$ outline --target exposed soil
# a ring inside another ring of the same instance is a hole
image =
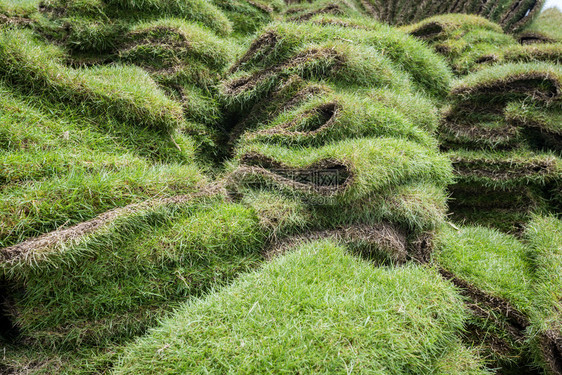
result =
[[[517,310],[507,301],[497,297],[488,294],[469,283],[457,277],[452,273],[444,269],[440,269],[440,274],[460,289],[461,294],[470,298],[474,303],[469,304],[469,308],[478,316],[485,317],[492,317],[482,306],[492,311],[499,313],[504,316],[509,324],[508,331],[515,340],[524,340],[525,335],[524,331],[530,324],[528,318],[522,313]]]
[[[328,14],[339,15],[344,14],[344,9],[343,11],[342,6],[336,3],[334,3],[313,11],[307,12],[303,14],[287,18],[290,21],[306,21],[312,18],[317,15],[322,14]]]
[[[443,26],[439,23],[435,22],[430,22],[423,25],[419,28],[409,33],[416,37],[426,40],[431,40],[435,39],[442,34],[444,30]]]
[[[556,170],[556,163],[555,159],[542,160],[536,161],[522,162],[518,163],[511,160],[475,160],[465,159],[461,157],[455,157],[452,160],[456,175],[484,177],[497,181],[501,180],[506,181],[536,175],[542,175],[547,176]]]
[[[373,225],[356,225],[327,230],[313,231],[272,243],[265,251],[266,258],[270,259],[283,254],[291,248],[301,243],[313,241],[321,239],[330,238],[340,241],[346,244],[358,244],[361,248],[363,255],[368,258],[371,252],[376,249],[383,252],[388,255],[393,264],[403,264],[408,258],[407,247],[408,249],[407,239],[405,233],[399,228],[390,224],[381,223]]]
[[[562,374],[562,337],[561,333],[553,330],[547,330],[542,336],[540,340],[540,344],[544,359],[545,359],[554,374]]]
[[[308,135],[309,136],[320,133],[333,125],[336,120],[340,107],[335,101],[331,103],[326,103],[305,112],[297,118],[273,128],[271,128],[256,132],[255,135],[267,135],[280,134],[289,137],[304,136]],[[317,121],[310,121],[313,117]]]
[[[294,84],[298,85],[302,83],[300,78],[295,76],[288,79],[286,84],[281,87],[252,107],[249,112],[264,117],[262,121],[270,120],[281,113],[288,111],[316,96],[326,93],[326,88],[316,85],[308,85],[301,89],[289,99],[284,98],[284,91],[291,88],[289,86]],[[242,134],[249,129],[249,123],[256,117],[249,116],[244,119],[237,122],[229,133],[229,139],[227,147],[230,154]],[[274,109],[270,108],[273,103],[277,103]],[[266,116],[264,112],[268,112]]]
[[[525,45],[534,44],[551,43],[555,43],[557,41],[556,40],[545,35],[540,33],[534,32],[525,32],[518,35],[518,42],[521,44]]]
[[[11,316],[12,316],[11,312],[13,309],[13,304],[11,297],[13,294],[13,290],[11,290],[8,284],[4,279],[0,278],[0,341],[9,342],[14,342],[19,335],[19,331],[17,326],[13,322]],[[0,362],[0,374],[3,374],[1,364]]]
[[[0,25],[21,26],[26,26],[31,24],[34,22],[32,19],[24,17],[18,16],[9,16],[2,14],[0,14]]]
[[[229,72],[233,73],[237,71],[246,63],[250,60],[259,52],[264,55],[265,55],[275,47],[279,41],[279,36],[273,31],[268,31],[253,41],[246,53],[230,68]]]
[[[340,55],[337,51],[331,48],[312,48],[294,56],[282,63],[239,78],[228,82],[224,85],[226,94],[231,95],[235,95],[253,88],[260,82],[279,73],[292,68],[297,68],[302,65],[312,61],[325,60],[331,60],[333,63],[330,70],[332,71],[336,70],[343,65],[343,61],[344,57]]]
[[[537,72],[533,73],[513,75],[503,80],[495,80],[490,82],[486,82],[473,86],[462,86],[452,90],[451,94],[455,96],[480,96],[488,98],[495,96],[503,97],[507,94],[524,94],[537,100],[549,102],[560,97],[562,93],[562,89],[559,81],[547,72]]]
[[[345,191],[354,178],[353,174],[348,166],[337,160],[323,160],[305,168],[296,168],[285,165],[263,155],[255,153],[247,153],[240,158],[241,166],[234,171],[229,178],[233,182],[239,182],[250,176],[260,176],[270,180],[282,186],[290,187],[296,191],[318,194],[324,196],[330,196]]]
[[[525,330],[529,327],[530,323],[527,316],[513,307],[509,302],[501,298],[490,295],[479,289],[473,285],[457,277],[452,273],[444,269],[440,269],[440,274],[460,289],[461,294],[467,296],[472,302],[468,306],[475,315],[486,319],[490,319],[494,320],[493,315],[488,311],[494,311],[506,318],[508,325],[505,329],[515,341],[522,342],[526,340]],[[540,340],[542,356],[549,366],[549,370],[554,374],[558,375],[562,374],[562,335],[558,332],[552,330],[548,330],[540,335]]]

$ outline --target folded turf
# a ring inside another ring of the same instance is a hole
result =
[[[283,81],[294,75],[305,79],[324,80],[329,83],[350,88],[393,88],[410,92],[411,84],[406,73],[394,68],[391,61],[373,48],[357,45],[351,45],[334,41],[317,44],[308,44],[298,49],[287,58],[266,69],[255,69],[248,71],[241,71],[233,75],[220,85],[220,91],[227,105],[233,109],[238,110],[246,109],[268,94]]]
[[[460,100],[485,101],[496,103],[505,103],[505,101],[521,98],[530,98],[543,102],[559,102],[562,94],[561,85],[562,71],[558,65],[542,63],[523,63],[519,64],[507,64],[495,66],[468,76],[461,81],[454,84],[451,90],[451,95]]]
[[[248,51],[235,65],[234,69],[250,70],[260,67],[271,66],[274,62],[286,60],[297,50],[308,44],[337,40],[352,40],[356,44],[367,46],[383,53],[393,63],[396,70],[405,70],[412,78],[412,82],[421,90],[431,95],[439,96],[444,94],[448,87],[451,75],[446,65],[442,59],[415,39],[401,32],[384,25],[378,24],[373,25],[371,29],[359,29],[334,25],[317,25],[313,23],[296,24],[292,23],[279,23],[266,27],[262,34],[253,42]]]
[[[245,133],[240,142],[257,142],[291,146],[320,146],[330,142],[341,140],[376,136],[385,137],[393,137],[407,139],[430,147],[435,146],[435,141],[430,135],[412,122],[397,109],[389,108],[385,100],[392,101],[393,97],[383,92],[379,92],[382,101],[373,101],[372,97],[363,98],[357,95],[337,94],[328,94],[317,97],[295,108],[285,111],[268,123],[251,132]]]
[[[506,188],[520,186],[542,186],[552,183],[558,184],[561,175],[560,160],[553,154],[537,154],[529,152],[496,152],[458,151],[451,154],[454,168],[459,180],[466,183],[477,183],[485,186],[501,188]]]
[[[282,0],[212,0],[213,4],[220,8],[233,24],[233,32],[243,34],[253,32],[261,26],[273,20],[276,12],[282,9],[285,5]]]
[[[67,24],[72,32],[73,17],[92,22],[100,27],[109,20],[109,25],[114,21],[126,23],[141,19],[153,19],[165,17],[176,17],[199,23],[222,35],[228,35],[232,30],[232,25],[224,13],[210,2],[205,0],[190,0],[186,1],[170,0],[133,1],[127,0],[95,0],[87,2],[77,1],[70,1],[50,0],[43,3],[42,12],[51,17],[55,22]]]
[[[131,28],[126,36],[125,41],[119,51],[119,57],[124,61],[139,65],[152,72],[169,75],[178,75],[177,81],[183,80],[189,83],[194,83],[202,86],[211,84],[217,80],[218,76],[230,62],[235,53],[235,45],[227,42],[206,29],[192,23],[185,22],[184,20],[171,18],[136,24]]]
[[[80,110],[41,101],[35,98],[27,99],[1,85],[0,116],[3,126],[0,132],[0,214],[2,218],[0,226],[0,248],[5,247],[58,228],[88,220],[106,211],[150,199],[167,197],[196,192],[206,179],[194,164],[194,143],[184,136],[174,133],[175,142],[168,134],[149,129],[139,130],[136,126],[84,116]]]
[[[254,211],[239,204],[221,203],[220,199],[212,198],[158,206],[154,209],[148,208],[134,215],[122,216],[107,228],[74,245],[44,254],[21,256],[0,264],[5,282],[11,290],[9,318],[28,342],[59,348],[93,345],[105,345],[129,339],[141,333],[187,297],[197,295],[232,278],[237,273],[253,267],[262,260],[261,248],[267,236]]]
[[[239,162],[232,167],[233,171],[230,176],[231,183],[236,185],[268,183],[291,194],[311,198],[322,198],[343,203],[358,200],[374,193],[379,193],[388,188],[414,181],[434,183],[438,186],[445,186],[450,180],[450,169],[448,160],[434,150],[423,147],[411,142],[389,138],[370,138],[365,139],[341,141],[329,144],[320,148],[285,148],[280,146],[252,144],[238,150]]]
[[[531,361],[548,373],[559,374],[560,336],[559,318],[556,312],[557,306],[558,271],[561,241],[560,234],[560,221],[551,216],[534,216],[524,234],[526,241],[521,241],[512,236],[501,234],[497,231],[478,227],[468,227],[455,230],[446,228],[439,234],[435,260],[443,269],[442,273],[460,287],[470,299],[474,318],[470,328],[472,332],[467,337],[471,342],[483,344],[495,361],[509,368],[509,362],[519,364]]]
[[[562,12],[555,7],[550,7],[549,9],[545,9],[526,30],[528,32],[538,36],[538,42],[545,39],[549,41],[562,41],[562,34],[558,26],[562,17]],[[537,41],[537,38],[531,38],[531,43],[533,40]]]
[[[330,242],[323,241],[301,246],[264,266],[261,270],[242,277],[232,285],[205,298],[187,303],[148,335],[129,346],[114,370],[115,374],[135,373],[220,372],[306,371],[311,373],[344,372],[353,366],[354,371],[371,372],[384,371],[391,374],[414,373],[433,368],[456,338],[457,330],[462,327],[465,312],[451,287],[429,270],[413,266],[401,268],[374,268],[369,264],[345,253],[345,249]]]
[[[0,33],[0,51],[3,57],[0,63],[0,69],[5,79],[23,90],[42,95],[45,99],[69,104],[79,108],[87,114],[114,116],[118,120],[135,124],[140,127],[151,127],[157,129],[170,131],[179,126],[183,119],[181,108],[179,104],[169,99],[142,70],[125,66],[106,66],[87,69],[73,69],[61,65],[62,53],[58,49],[36,41],[31,34],[23,31],[10,30]]]

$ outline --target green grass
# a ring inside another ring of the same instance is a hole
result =
[[[543,332],[548,329],[562,332],[562,327],[560,319],[560,306],[562,279],[562,221],[553,216],[541,216],[535,215],[527,226],[525,233],[529,248],[529,256],[534,267],[535,271],[535,281],[532,289],[537,293],[542,303],[542,309],[537,312],[532,318],[535,325],[532,330]]]
[[[252,144],[237,150],[242,168],[236,169],[236,163],[230,168],[234,170],[230,178],[233,184],[242,184],[271,183],[277,188],[284,190],[288,193],[311,198],[319,196],[342,203],[361,199],[373,193],[379,193],[391,187],[414,181],[433,183],[438,186],[444,186],[451,181],[451,173],[449,161],[434,150],[428,149],[411,142],[389,138],[375,138],[371,139],[349,140],[329,144],[320,148],[285,148],[280,146]],[[324,189],[321,180],[316,181],[311,173],[319,170],[339,170],[334,177],[337,185],[331,184]],[[301,185],[295,185],[289,176],[284,176],[292,170],[303,170],[304,179]],[[310,171],[307,175],[306,170]]]
[[[10,17],[29,17],[34,16],[36,12],[37,14],[39,2],[38,0],[4,0],[0,5],[0,14]]]
[[[185,1],[173,0],[151,0],[147,1],[129,0],[91,0],[87,1],[75,0],[49,0],[44,2],[43,12],[57,22],[64,22],[71,21],[77,17],[95,22],[102,26],[99,21],[116,20],[123,22],[134,22],[142,19],[146,20],[167,17],[174,17],[198,23],[224,36],[232,32],[232,24],[221,10],[206,0],[189,0]]]
[[[562,12],[558,9],[554,7],[544,10],[529,27],[524,31],[535,32],[546,35],[548,37],[558,41],[562,41],[562,32],[559,26],[562,19]]]
[[[546,44],[525,45],[525,34],[511,34],[536,16],[533,0],[495,0],[484,5],[476,1],[426,2],[357,0],[296,2],[277,0],[83,0],[5,0],[0,8],[0,247],[21,245],[0,251],[0,340],[7,350],[0,358],[0,372],[44,374],[263,373],[267,372],[425,374],[485,374],[500,366],[502,373],[533,364],[548,371],[557,367],[550,355],[562,330],[559,323],[561,221],[553,216],[560,206],[560,89],[559,50],[552,21]],[[483,291],[508,302],[529,321],[519,330],[524,340],[514,337],[510,315],[481,303],[481,315],[460,289],[438,275],[442,267]],[[474,223],[496,228],[446,226],[447,215],[458,223]],[[20,243],[53,230],[54,241]],[[434,14],[443,14],[399,29],[382,23],[406,24]],[[94,228],[74,234],[73,224]],[[435,244],[434,262],[426,265]],[[481,16],[448,13],[471,11]]]
[[[562,124],[560,120],[562,115],[559,106],[543,106],[539,104],[526,101],[510,102],[506,108],[506,118],[518,124],[529,127],[535,127],[548,133],[561,134],[562,132]]]
[[[447,209],[447,198],[445,192],[440,188],[428,183],[420,183],[416,184],[406,184],[384,190],[379,194],[372,194],[360,200],[344,205],[312,205],[311,222],[322,228],[334,228],[340,226],[359,224],[375,224],[381,222],[395,223],[401,226],[411,235],[417,235],[424,231],[431,231],[443,223]]]
[[[96,173],[83,173],[70,171],[64,178],[56,177],[25,183],[4,186],[0,197],[0,216],[2,220],[0,228],[0,247],[13,245],[27,238],[36,236],[56,229],[60,227],[79,223],[111,209],[157,197],[168,197],[176,195],[193,193],[197,191],[202,182],[201,174],[196,168],[174,165],[133,168],[114,172],[102,169]]]
[[[234,44],[201,27],[183,20],[170,18],[136,24],[131,27],[119,52],[119,56],[122,61],[138,65],[152,72],[171,70],[175,71],[180,70],[182,79],[176,79],[175,81],[204,85],[210,85],[217,81],[226,66],[230,64],[236,53],[236,48]]]
[[[0,132],[0,214],[2,221],[0,232],[0,247],[12,245],[26,238],[52,230],[62,225],[68,225],[89,219],[110,209],[156,197],[165,197],[197,191],[204,184],[205,180],[194,163],[193,141],[179,135],[174,136],[181,151],[174,146],[169,134],[165,137],[157,132],[135,130],[121,124],[90,121],[76,114],[70,109],[47,105],[42,106],[32,101],[26,101],[1,85],[0,116],[3,126]]]
[[[499,187],[488,187],[478,183],[465,183],[460,182],[449,187],[451,198],[449,202],[449,209],[451,213],[451,220],[464,225],[479,225],[498,229],[505,233],[520,234],[533,215],[540,212],[547,212],[551,208],[548,201],[545,197],[541,187],[523,184],[518,187],[503,188]]]
[[[524,245],[512,236],[500,232],[496,230],[478,227],[468,227],[462,228],[458,231],[452,228],[444,227],[439,236],[436,255],[436,261],[445,269],[489,294],[508,300],[523,312],[529,313],[531,308],[534,297],[530,290],[532,275],[527,258],[527,251]]]
[[[318,0],[320,1],[308,2],[300,2],[289,4],[284,12],[285,18],[290,21],[300,22],[308,20],[319,14],[325,14],[336,15],[342,17],[356,17],[362,15],[355,2],[346,0],[342,1],[324,0]]]
[[[401,27],[401,29],[419,38],[432,41],[457,37],[474,30],[483,30],[492,32],[501,33],[502,29],[499,25],[484,18],[475,15],[453,14],[439,15],[427,18],[417,23]]]
[[[268,23],[275,18],[275,13],[285,6],[283,0],[261,0],[257,1],[237,0],[212,0],[213,4],[220,8],[233,24],[233,29],[234,33],[245,35],[253,32],[263,25]]]
[[[404,116],[416,126],[427,131],[431,134],[434,134],[438,127],[439,123],[439,114],[437,108],[431,100],[420,94],[406,94],[394,91],[386,90],[375,90],[369,94],[371,98],[380,103],[397,111]]]
[[[0,130],[0,149],[4,152],[41,153],[56,152],[82,154],[93,155],[94,150],[102,155],[114,154],[113,159],[122,155],[133,155],[153,162],[192,163],[194,159],[194,146],[190,139],[178,132],[172,134],[148,128],[140,129],[134,124],[126,124],[111,118],[84,116],[81,110],[65,104],[48,102],[41,97],[22,95],[9,88],[7,82],[0,82],[0,114],[3,126]]]
[[[264,69],[253,69],[247,72],[241,71],[234,74],[220,85],[220,91],[228,107],[241,112],[269,94],[284,81],[295,75],[308,80],[316,81],[321,80],[333,85],[361,91],[370,88],[392,88],[406,92],[411,91],[411,85],[406,73],[394,68],[391,61],[373,48],[360,45],[353,45],[336,41],[319,44],[308,44],[295,51],[285,60],[281,60],[271,67]]]
[[[500,61],[504,50],[516,45],[515,39],[510,35],[484,29],[476,29],[463,33],[456,32],[454,37],[440,43],[435,46],[436,49],[443,51],[451,63],[455,71],[459,74],[464,74],[481,69],[489,65]]]
[[[529,98],[535,100],[550,102],[560,102],[561,94],[560,87],[562,76],[562,71],[559,66],[545,63],[510,63],[491,67],[467,76],[455,83],[451,90],[451,96],[463,100],[482,101],[504,103],[510,100],[521,98]]]
[[[0,69],[5,79],[33,94],[41,94],[48,100],[67,103],[79,108],[86,114],[106,114],[114,117],[118,120],[135,124],[140,127],[149,127],[170,131],[179,126],[183,119],[182,111],[179,104],[169,99],[141,69],[124,66],[107,66],[84,69],[70,69],[61,64],[62,55],[59,50],[34,40],[29,32],[15,31],[3,31],[0,37],[0,50],[4,57],[0,63]]]
[[[426,132],[419,128],[397,109],[389,108],[384,99],[379,102],[373,100],[373,97],[365,97],[343,94],[329,94],[317,97],[293,109],[283,112],[273,120],[244,135],[241,142],[258,142],[290,146],[320,146],[330,142],[354,138],[374,137],[373,136],[402,138],[431,147],[436,147],[435,140]],[[382,92],[381,97],[386,97]]]
[[[99,349],[84,348],[78,352],[76,351],[63,351],[48,349],[39,349],[33,346],[17,346],[7,345],[2,364],[7,367],[0,367],[0,368],[6,371],[13,371],[13,375],[25,374],[48,375],[54,374],[67,375],[90,375],[95,373],[102,374],[110,370],[112,362],[117,358],[118,354],[122,351],[122,347],[117,345],[104,349]]]
[[[503,57],[503,61],[510,62],[550,62],[554,64],[558,64],[562,63],[562,43],[543,43],[545,44],[540,44],[517,46],[507,49]]]
[[[23,337],[49,347],[70,348],[80,345],[106,345],[138,335],[189,296],[196,296],[231,279],[239,272],[249,270],[262,260],[261,248],[267,236],[253,210],[238,204],[221,203],[216,201],[183,204],[179,207],[161,208],[117,222],[105,232],[66,250],[53,253],[39,262],[27,262],[4,263],[3,271],[12,287],[23,291],[13,293],[13,319]]]
[[[264,266],[262,270],[243,276],[232,285],[205,298],[189,302],[149,334],[128,347],[114,370],[114,374],[169,374],[181,372],[255,373],[287,371],[304,371],[308,373],[344,373],[349,371],[396,374],[418,373],[434,369],[442,356],[454,342],[465,317],[465,312],[451,285],[442,281],[434,272],[414,266],[396,269],[376,268],[345,253],[345,249],[324,241],[304,245]]]
[[[511,152],[499,151],[472,151],[458,150],[450,153],[459,182],[484,185],[489,187],[502,189],[521,186],[543,186],[551,183],[558,184],[560,177],[560,159],[552,153],[536,153],[525,151],[515,151]]]
[[[530,356],[536,366],[541,367],[549,373],[557,371],[556,354],[551,358],[552,353],[543,339],[554,331],[554,337],[560,337],[559,310],[560,278],[560,254],[562,243],[562,226],[560,221],[552,216],[541,216],[535,215],[525,229],[523,240],[489,229],[478,227],[464,227],[460,229],[443,228],[438,237],[435,261],[442,267],[456,276],[488,294],[508,301],[517,310],[526,316],[527,326],[521,327],[526,339],[511,343],[522,360],[530,360],[524,356]],[[480,317],[475,320],[483,328],[488,327],[490,334],[503,335],[501,325],[505,318],[497,310],[489,316],[500,315],[486,322]],[[556,340],[551,339],[550,343],[555,346]],[[507,334],[504,340],[510,341]]]
[[[371,30],[358,29],[331,25],[322,26],[309,23],[298,24],[294,23],[276,23],[265,28],[261,36],[256,39],[249,51],[240,61],[239,66],[246,70],[268,66],[290,58],[296,50],[309,43],[320,43],[331,40],[337,40],[352,41],[351,45],[361,45],[370,47],[390,59],[396,70],[405,70],[411,77],[417,88],[431,95],[442,96],[448,88],[451,77],[451,73],[442,59],[421,43],[413,38],[387,26],[379,24]]]

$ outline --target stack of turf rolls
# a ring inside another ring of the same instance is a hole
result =
[[[26,239],[55,229],[88,220],[105,211],[154,198],[162,198],[196,192],[205,182],[205,178],[194,164],[194,142],[175,130],[184,121],[180,105],[165,95],[145,72],[137,68],[121,66],[108,66],[79,70],[67,68],[60,61],[63,57],[59,49],[40,43],[28,32],[9,30],[0,35],[0,48],[3,57],[0,66],[2,73],[0,108],[2,127],[0,131],[0,183],[2,187],[0,194],[0,247],[13,245]]]
[[[419,23],[403,27],[404,31],[429,42],[451,65],[459,77],[451,88],[447,105],[443,107],[439,135],[441,149],[449,152],[457,175],[456,183],[450,188],[453,194],[450,206],[455,218],[494,226],[508,232],[517,232],[528,219],[531,212],[545,212],[560,206],[559,184],[561,175],[559,154],[561,150],[560,120],[562,113],[560,98],[561,69],[558,63],[562,57],[559,43],[521,44],[511,35],[504,34],[500,26],[480,17],[463,15],[443,15],[430,18]]]
[[[518,34],[518,38],[521,44],[536,44],[545,43],[562,42],[562,33],[559,26],[562,15],[562,11],[556,7],[552,7],[544,10],[524,31]]]
[[[559,177],[560,60],[554,35],[549,42],[528,46],[501,30],[517,31],[534,18],[542,1],[440,2],[378,2],[367,0],[3,0],[0,5],[0,342],[0,374],[136,374],[305,372],[309,373],[484,374],[530,364],[555,374],[561,373],[560,276],[561,221],[553,216],[529,214],[546,211],[560,202]],[[456,207],[501,208],[510,215],[525,212],[523,239],[476,226],[453,230],[445,223],[448,187],[452,186]],[[483,15],[501,26],[474,15],[442,16],[400,30],[379,22],[403,23],[454,10]],[[473,73],[452,85],[453,74]],[[516,210],[505,196],[517,192]],[[443,117],[437,108],[448,102]]]
[[[33,24],[8,23],[0,29],[0,120],[0,238],[1,340],[16,346],[9,368],[1,363],[0,371],[56,373],[70,371],[98,373],[121,344],[140,334],[189,297],[201,294],[232,279],[237,274],[255,267],[263,258],[261,250],[268,237],[300,222],[299,207],[278,201],[279,211],[261,219],[258,205],[231,203],[218,183],[210,183],[197,152],[200,145],[185,133],[195,128],[206,131],[220,121],[219,105],[213,87],[236,54],[236,42],[225,36],[231,32],[231,21],[216,7],[208,1],[102,2],[64,2],[43,2],[40,8],[35,8]],[[274,219],[275,227],[265,225]]]
[[[561,131],[559,119],[562,115],[560,88],[562,70],[559,65],[544,63],[510,63],[495,65],[464,77],[455,83],[451,91],[451,105],[445,110],[441,134],[443,144],[449,151],[457,176],[457,183],[453,187],[454,207],[453,211],[468,218],[482,217],[482,209],[487,209],[489,223],[510,231],[517,230],[530,212],[543,210],[559,205],[559,190],[562,174],[562,166],[559,156],[561,148]],[[490,192],[485,195],[475,193],[480,190]]]
[[[469,300],[469,304],[473,317],[468,325],[465,340],[480,348],[484,357],[510,373],[519,373],[531,371],[531,367],[539,368],[550,374],[561,374],[562,333],[560,323],[560,273],[562,250],[562,221],[551,215],[537,216],[532,217],[520,239],[496,230],[481,227],[445,228],[440,232],[434,260],[445,277],[453,282]]]
[[[461,75],[476,71],[500,63],[535,62],[542,62],[559,63],[562,58],[561,44],[553,40],[541,43],[529,44],[520,38],[504,33],[500,26],[481,17],[461,14],[450,14],[432,17],[415,24],[402,27],[402,29],[419,38],[427,41],[441,54],[445,56],[457,74]]]
[[[308,229],[314,231],[366,228],[371,227],[372,250],[382,254],[381,247],[388,248],[384,229],[391,228],[395,235],[397,247],[387,255],[385,261],[403,261],[408,258],[427,259],[427,236],[442,220],[445,207],[443,192],[451,177],[449,161],[440,156],[433,136],[437,123],[436,110],[430,98],[444,95],[451,75],[444,61],[412,37],[377,23],[370,23],[368,31],[333,23],[319,25],[313,18],[309,22],[276,23],[269,26],[253,41],[248,50],[232,67],[220,90],[233,121],[230,142],[234,156],[227,179],[230,187],[241,197],[265,190],[274,190],[279,194],[302,202],[309,210]],[[339,40],[353,40],[353,45]]]
[[[402,25],[419,21],[435,15],[448,14],[469,14],[481,16],[499,24],[505,30],[511,32],[521,31],[539,15],[544,3],[544,0],[511,0],[489,1],[485,0],[479,1],[470,0],[454,1],[425,0],[421,2],[409,0],[392,0],[388,1],[374,0],[360,0],[365,10],[377,19],[392,24]]]

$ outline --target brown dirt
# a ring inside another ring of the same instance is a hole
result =
[[[265,254],[266,258],[269,259],[282,255],[295,246],[302,243],[328,238],[332,238],[345,244],[359,243],[364,245],[372,251],[375,248],[388,254],[394,264],[403,264],[408,259],[406,235],[401,229],[392,225],[384,223],[370,225],[355,225],[337,228],[337,229],[313,231],[303,234],[274,242],[266,249]]]
[[[498,181],[503,180],[505,181],[535,175],[547,175],[556,170],[556,163],[555,159],[535,161],[537,162],[518,163],[508,160],[471,160],[460,157],[453,157],[452,161],[455,173],[461,176],[471,176],[486,177]]]
[[[271,128],[256,132],[255,135],[266,135],[281,134],[290,137],[309,135],[314,135],[320,133],[330,127],[335,123],[340,107],[336,102],[323,104],[304,113],[298,118],[273,128]],[[317,115],[321,120],[319,124],[315,124],[304,129],[296,130],[299,124],[304,120],[312,118]]]
[[[261,10],[266,13],[271,13],[275,10],[273,8],[267,5],[256,1],[250,0],[246,0],[249,4]]]
[[[345,13],[340,4],[336,3],[332,3],[325,6],[319,9],[314,10],[309,12],[288,18],[289,21],[306,21],[317,15],[326,14],[341,15]]]
[[[452,212],[456,208],[466,208],[471,207],[477,209],[502,209],[511,211],[530,212],[536,209],[540,203],[540,198],[529,187],[525,186],[519,188],[507,189],[495,189],[478,185],[463,185],[455,184],[448,187],[452,198],[449,203]],[[480,198],[485,196],[485,200]]]
[[[304,103],[314,97],[322,94],[328,92],[328,88],[318,85],[307,85],[302,87],[303,81],[299,76],[292,76],[287,79],[278,89],[255,105],[252,108],[249,112],[251,114],[261,114],[268,112],[267,117],[261,120],[265,121],[270,120],[283,112],[288,111],[300,104]],[[250,115],[236,124],[230,132],[227,147],[230,153],[240,137],[249,127],[249,123],[256,118]],[[296,92],[289,100],[284,98],[286,91],[291,89],[293,85],[301,85],[302,88]],[[280,103],[275,109],[268,108],[274,103]]]
[[[477,64],[483,64],[496,62],[498,61],[498,57],[495,55],[485,55],[480,57],[474,62]]]
[[[272,50],[277,44],[279,40],[279,36],[273,31],[268,31],[255,40],[254,40],[245,54],[230,68],[229,73],[233,73],[237,71],[246,63],[254,57],[258,51],[264,54],[267,54],[267,52]]]
[[[442,122],[439,127],[439,133],[441,137],[448,142],[452,142],[464,144],[467,143],[480,143],[501,145],[501,147],[513,146],[511,141],[516,139],[519,134],[519,128],[513,125],[507,124],[505,126],[494,128],[489,128],[477,125],[478,124],[467,124],[451,122]]]
[[[312,193],[324,196],[332,196],[345,191],[352,182],[354,177],[350,167],[337,160],[323,160],[305,168],[295,168],[287,166],[263,155],[255,153],[249,153],[242,156],[240,161],[241,165],[236,170],[232,172],[228,178],[229,184],[235,186],[242,182],[246,176],[259,176],[273,181],[279,185],[288,187],[296,191],[307,193]],[[337,173],[337,182],[331,179],[323,179],[318,173],[323,172],[332,174]]]
[[[524,331],[530,324],[528,318],[522,313],[517,310],[507,301],[501,298],[488,294],[469,283],[457,277],[452,273],[444,269],[439,269],[440,272],[443,277],[451,282],[460,289],[460,293],[469,298],[474,303],[470,303],[468,307],[478,316],[489,318],[491,314],[480,306],[483,306],[488,310],[496,312],[504,316],[509,324],[508,330],[515,340],[524,340]]]
[[[466,333],[463,338],[471,345],[476,345],[483,344],[492,351],[491,352],[497,355],[505,357],[513,356],[511,347],[509,343],[493,334],[490,334],[490,332],[484,331],[480,328],[474,324],[470,324],[466,326]]]
[[[16,16],[9,16],[2,14],[0,14],[0,25],[21,26],[26,26],[31,24],[34,22],[32,19],[24,17]]]
[[[557,42],[556,40],[545,35],[541,33],[528,31],[526,32],[520,33],[518,36],[518,42],[523,45],[534,44],[549,43],[553,43]]]
[[[336,70],[343,65],[344,57],[340,55],[337,51],[331,48],[313,48],[296,55],[286,61],[274,66],[261,70],[250,75],[241,77],[225,84],[226,94],[231,95],[235,95],[245,91],[254,87],[261,81],[276,74],[280,73],[287,69],[298,67],[298,66],[314,60],[324,59],[328,60],[331,59],[335,62],[331,68],[332,71]]]
[[[426,40],[431,40],[435,39],[440,36],[441,36],[444,30],[443,26],[437,22],[429,22],[410,32],[410,34],[416,37]]]
[[[434,248],[434,242],[435,232],[423,232],[415,237],[414,239],[409,242],[407,251],[410,259],[422,264],[425,264],[429,262]]]
[[[545,360],[553,374],[559,375],[562,374],[562,337],[561,333],[554,330],[549,330],[541,335],[540,341],[540,345],[544,360]]]
[[[556,99],[559,99],[562,94],[562,89],[560,81],[547,72],[533,72],[535,73],[515,74],[503,80],[497,80],[489,82],[485,82],[474,86],[461,86],[456,88],[451,91],[451,96],[482,96],[488,98],[496,95],[503,96],[507,94],[524,94],[537,100],[549,102]],[[544,86],[548,83],[548,87]]]

